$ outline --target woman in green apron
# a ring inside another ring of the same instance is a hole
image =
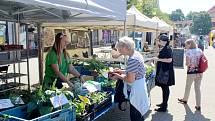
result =
[[[62,83],[64,82],[68,84],[71,87],[73,87],[73,85],[69,80],[67,77],[68,73],[72,74],[80,79],[81,75],[73,66],[70,62],[69,58],[69,54],[67,53],[66,48],[67,44],[69,44],[69,40],[67,36],[66,35],[62,33],[58,33],[55,37],[55,41],[53,46],[48,53],[46,57],[45,68],[45,74],[43,84],[43,89],[48,89],[52,86],[54,81],[56,81],[56,82],[55,86],[59,89],[63,87]]]

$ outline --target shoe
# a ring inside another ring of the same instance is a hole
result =
[[[178,98],[178,101],[183,104],[187,104],[187,101],[185,101],[182,99]]]
[[[201,107],[199,106],[195,106],[195,109],[199,111],[201,110]]]
[[[166,112],[167,110],[167,108],[163,108],[162,107],[155,109],[155,111],[160,112]]]
[[[163,103],[155,105],[158,107],[162,107],[163,105]]]

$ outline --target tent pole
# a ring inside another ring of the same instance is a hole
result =
[[[26,33],[26,46],[27,52],[26,50],[27,54],[27,58],[26,56],[27,60],[27,72],[28,76],[27,77],[28,81],[27,79],[28,83],[28,90],[30,93],[30,88],[31,90],[30,85],[31,87],[30,80],[30,76],[29,63],[29,50],[30,52],[29,43],[29,38],[28,40],[29,35],[28,28],[28,24],[25,25]],[[19,65],[20,67],[20,62]],[[20,71],[20,70],[19,69],[19,71]]]
[[[42,27],[41,29],[41,23],[37,23],[38,38],[38,56],[39,70],[39,81],[41,85],[43,81],[43,43],[41,38],[41,34],[42,30],[41,31]]]
[[[134,20],[133,33],[133,40],[135,43],[135,45],[136,47],[134,47],[139,50],[139,48],[136,48],[138,45],[136,45],[137,43],[135,39],[135,35],[136,23],[136,16],[134,16]],[[139,43],[139,42],[138,41],[138,43]]]
[[[157,43],[158,39],[157,41],[158,37],[158,21],[157,24],[156,33],[156,37],[155,41],[156,45],[155,44],[156,48],[158,46]]]
[[[126,19],[124,22],[124,26],[123,35],[126,36]]]
[[[89,33],[90,43],[90,56],[94,55],[93,54],[93,37],[92,39],[93,35],[93,31],[92,33],[93,30],[92,29],[88,29]]]

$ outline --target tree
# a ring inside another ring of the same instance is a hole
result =
[[[169,14],[165,13],[162,12],[159,7],[159,1],[157,0],[127,0],[127,9],[128,9],[133,5],[141,12],[145,15],[151,18],[155,16],[160,17],[158,18],[162,19],[168,23],[169,23],[173,24],[172,23],[170,20]]]
[[[187,14],[186,19],[187,20],[193,20],[194,15],[198,13],[197,12],[193,12],[191,11]]]
[[[141,12],[145,15],[149,17],[151,17],[155,16],[159,8],[158,4],[158,0],[127,0],[127,9],[128,9],[133,5]]]
[[[158,10],[156,14],[156,16],[168,23],[171,24],[173,24],[171,20],[170,19],[170,15],[166,13],[161,12],[163,11]]]
[[[181,9],[176,9],[174,12],[173,10],[170,16],[170,19],[173,21],[183,21],[185,18],[183,12],[182,13]]]
[[[193,18],[193,23],[190,29],[192,34],[201,35],[206,35],[210,32],[212,27],[212,23],[210,15],[208,13],[204,11],[198,13],[196,13]]]
[[[139,10],[141,11],[143,0],[127,0],[127,9],[128,9],[133,5]]]

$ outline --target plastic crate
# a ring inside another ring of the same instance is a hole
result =
[[[114,95],[115,91],[115,88],[109,87],[104,87],[103,85],[102,90],[103,91],[112,92]]]
[[[85,75],[91,75],[91,70],[90,72],[87,68],[86,70],[83,66],[74,66],[74,67],[80,74]]]
[[[149,79],[148,81],[147,79],[146,85],[147,83],[147,88],[149,94],[151,91],[155,86],[155,79]]]
[[[104,110],[112,105],[112,92],[107,92],[109,93],[106,99],[101,102],[98,104],[94,104],[94,112],[95,114],[94,115],[96,116]]]
[[[83,70],[83,66],[74,66],[74,67],[79,73]]]
[[[6,118],[5,117],[4,121],[74,121],[76,120],[76,116],[75,109],[73,107],[67,108],[69,109],[64,109],[53,112],[39,117],[34,119],[28,120],[24,119],[26,118],[28,114],[27,113],[27,105],[23,105],[25,106],[22,106],[11,109],[1,112],[0,113],[1,117],[2,116],[5,114],[10,116]]]
[[[92,113],[88,113],[86,114],[76,118],[76,121],[92,121],[94,118],[94,112],[90,112]]]

